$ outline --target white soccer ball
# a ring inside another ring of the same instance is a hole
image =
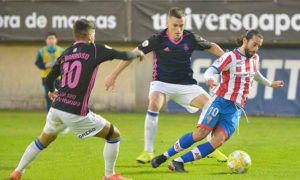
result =
[[[230,154],[228,158],[227,165],[231,172],[234,173],[245,173],[250,169],[251,165],[251,159],[249,155],[245,152],[240,150],[236,150]]]

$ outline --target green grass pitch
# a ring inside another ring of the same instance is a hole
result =
[[[219,163],[215,160],[206,158],[192,163],[187,163],[185,167],[188,173],[179,174],[169,171],[166,166],[169,161],[156,169],[151,168],[149,164],[144,165],[136,163],[135,158],[143,149],[143,138],[144,114],[99,113],[104,117],[113,123],[121,130],[122,138],[119,157],[116,166],[116,171],[121,173],[127,177],[131,177],[136,180],[178,180],[219,179],[298,179],[300,171],[300,117],[250,117],[250,122],[248,125],[243,117],[240,122],[239,135],[237,133],[220,149],[227,155],[235,150],[244,150],[250,154],[252,161],[252,167],[247,174],[229,174],[229,171],[224,163]],[[104,164],[102,154],[104,144],[104,140],[96,138],[90,138],[83,140],[78,139],[72,132],[61,136],[44,151],[38,157],[27,169],[23,177],[24,180],[40,180],[44,179],[55,180],[92,180],[101,179],[104,172]],[[17,164],[21,156],[28,144],[32,142],[39,134],[44,124],[46,114],[38,112],[0,112],[0,179],[6,179]],[[159,121],[159,126],[155,144],[155,153],[158,154],[166,150],[182,135],[187,132],[194,130],[196,124],[198,119],[198,115],[174,114],[167,114],[161,113]]]

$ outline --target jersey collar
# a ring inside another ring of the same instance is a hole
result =
[[[176,45],[180,43],[183,39],[183,34],[178,41],[174,41],[170,35],[169,34],[168,29],[166,29],[166,34],[168,38],[172,43]]]
[[[87,41],[81,40],[77,40],[79,41],[75,41],[74,44],[75,45],[81,43],[89,43]]]

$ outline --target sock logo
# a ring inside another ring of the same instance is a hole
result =
[[[180,145],[179,141],[177,141],[174,146],[175,151],[177,151],[177,152],[181,150],[182,149]]]

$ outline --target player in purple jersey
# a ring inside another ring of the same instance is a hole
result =
[[[205,50],[217,56],[221,56],[225,53],[217,44],[207,41],[200,36],[184,29],[185,21],[185,16],[184,11],[178,8],[170,8],[168,15],[168,21],[167,28],[161,32],[152,36],[139,45],[136,49],[143,51],[146,54],[152,51],[154,54],[153,75],[153,79],[150,86],[149,99],[149,103],[145,121],[145,139],[144,150],[141,155],[137,157],[137,162],[142,163],[147,163],[154,157],[153,148],[154,140],[158,124],[158,120],[159,112],[167,100],[172,100],[184,107],[190,112],[195,112],[200,108],[202,109],[205,104],[209,101],[210,97],[197,83],[193,76],[193,72],[191,68],[191,63],[190,59],[194,50]],[[113,88],[116,80],[121,71],[131,63],[129,62],[120,62],[116,69],[108,76],[106,77],[105,82],[107,89]],[[217,150],[210,156],[222,162],[227,160],[227,158],[224,154]]]
[[[106,45],[98,45],[94,44],[95,38],[95,25],[93,22],[83,19],[75,21],[73,28],[76,41],[72,46],[65,50],[63,54],[58,59],[52,70],[46,78],[46,82],[49,87],[49,97],[54,101],[48,113],[46,123],[40,137],[30,144],[25,151],[17,167],[9,178],[14,180],[19,179],[27,166],[37,157],[40,152],[56,139],[57,135],[67,127],[72,131],[80,138],[85,138],[93,136],[106,139],[103,153],[105,162],[105,174],[102,179],[105,180],[127,180],[119,174],[115,173],[114,169],[119,150],[120,136],[119,130],[113,125],[102,117],[92,112],[88,108],[88,102],[94,83],[99,64],[106,61],[116,59],[130,60],[143,56],[143,52],[139,51],[127,52],[119,52]],[[61,88],[56,92],[53,86],[53,81],[61,74]]]

